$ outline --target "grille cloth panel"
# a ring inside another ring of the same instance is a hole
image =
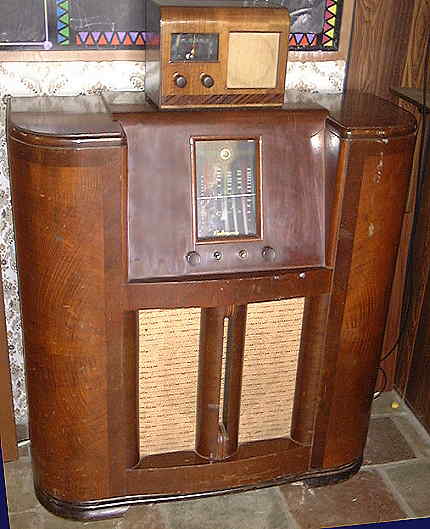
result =
[[[145,310],[139,312],[139,396],[140,450],[142,455],[194,449],[195,433],[200,308],[167,310]],[[245,344],[239,441],[245,442],[289,435],[304,303],[304,297],[291,300],[248,304],[247,328]]]

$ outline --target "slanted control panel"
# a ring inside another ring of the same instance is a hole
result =
[[[129,279],[134,280],[187,277],[324,266],[325,256],[327,215],[326,190],[327,180],[324,151],[326,110],[295,111],[291,110],[248,110],[235,112],[234,120],[225,119],[220,124],[220,114],[214,111],[201,114],[183,111],[146,113],[138,124],[129,125],[125,115],[121,122],[127,136],[129,163],[127,204]],[[153,156],[153,140],[161,141],[167,146],[159,157]]]

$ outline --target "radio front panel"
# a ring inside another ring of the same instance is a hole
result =
[[[131,124],[130,117],[119,118],[128,137],[129,167],[127,188],[128,274],[131,281],[265,271],[305,267],[325,266],[327,213],[326,194],[327,178],[323,151],[325,111],[315,110],[306,112],[273,111],[266,113],[255,111],[237,111],[233,121],[215,112],[206,112],[205,120],[197,122],[195,113],[147,113],[141,122]],[[162,140],[166,146],[162,156],[154,156],[152,144]]]

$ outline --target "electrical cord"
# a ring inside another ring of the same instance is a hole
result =
[[[388,378],[385,369],[379,365],[378,370],[382,375],[383,379],[382,388],[376,392],[374,394],[373,398],[374,400],[380,397],[385,390],[388,382]]]

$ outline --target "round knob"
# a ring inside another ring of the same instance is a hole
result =
[[[214,80],[210,75],[202,73],[200,77],[202,85],[207,88],[211,88],[214,84]]]
[[[187,82],[187,81],[186,77],[178,73],[177,72],[174,76],[174,82],[176,86],[180,88],[184,88],[186,86]]]
[[[238,254],[241,259],[247,259],[248,255],[248,253],[246,249],[241,249],[243,250],[240,250]]]
[[[187,253],[186,258],[187,262],[192,266],[199,265],[201,261],[201,257],[200,254],[194,251],[192,251]]]
[[[276,257],[276,251],[271,247],[267,246],[263,248],[262,252],[262,256],[265,260],[270,261],[274,261]]]
[[[220,261],[222,258],[222,252],[221,252],[217,250],[213,254],[214,259],[218,261]]]

